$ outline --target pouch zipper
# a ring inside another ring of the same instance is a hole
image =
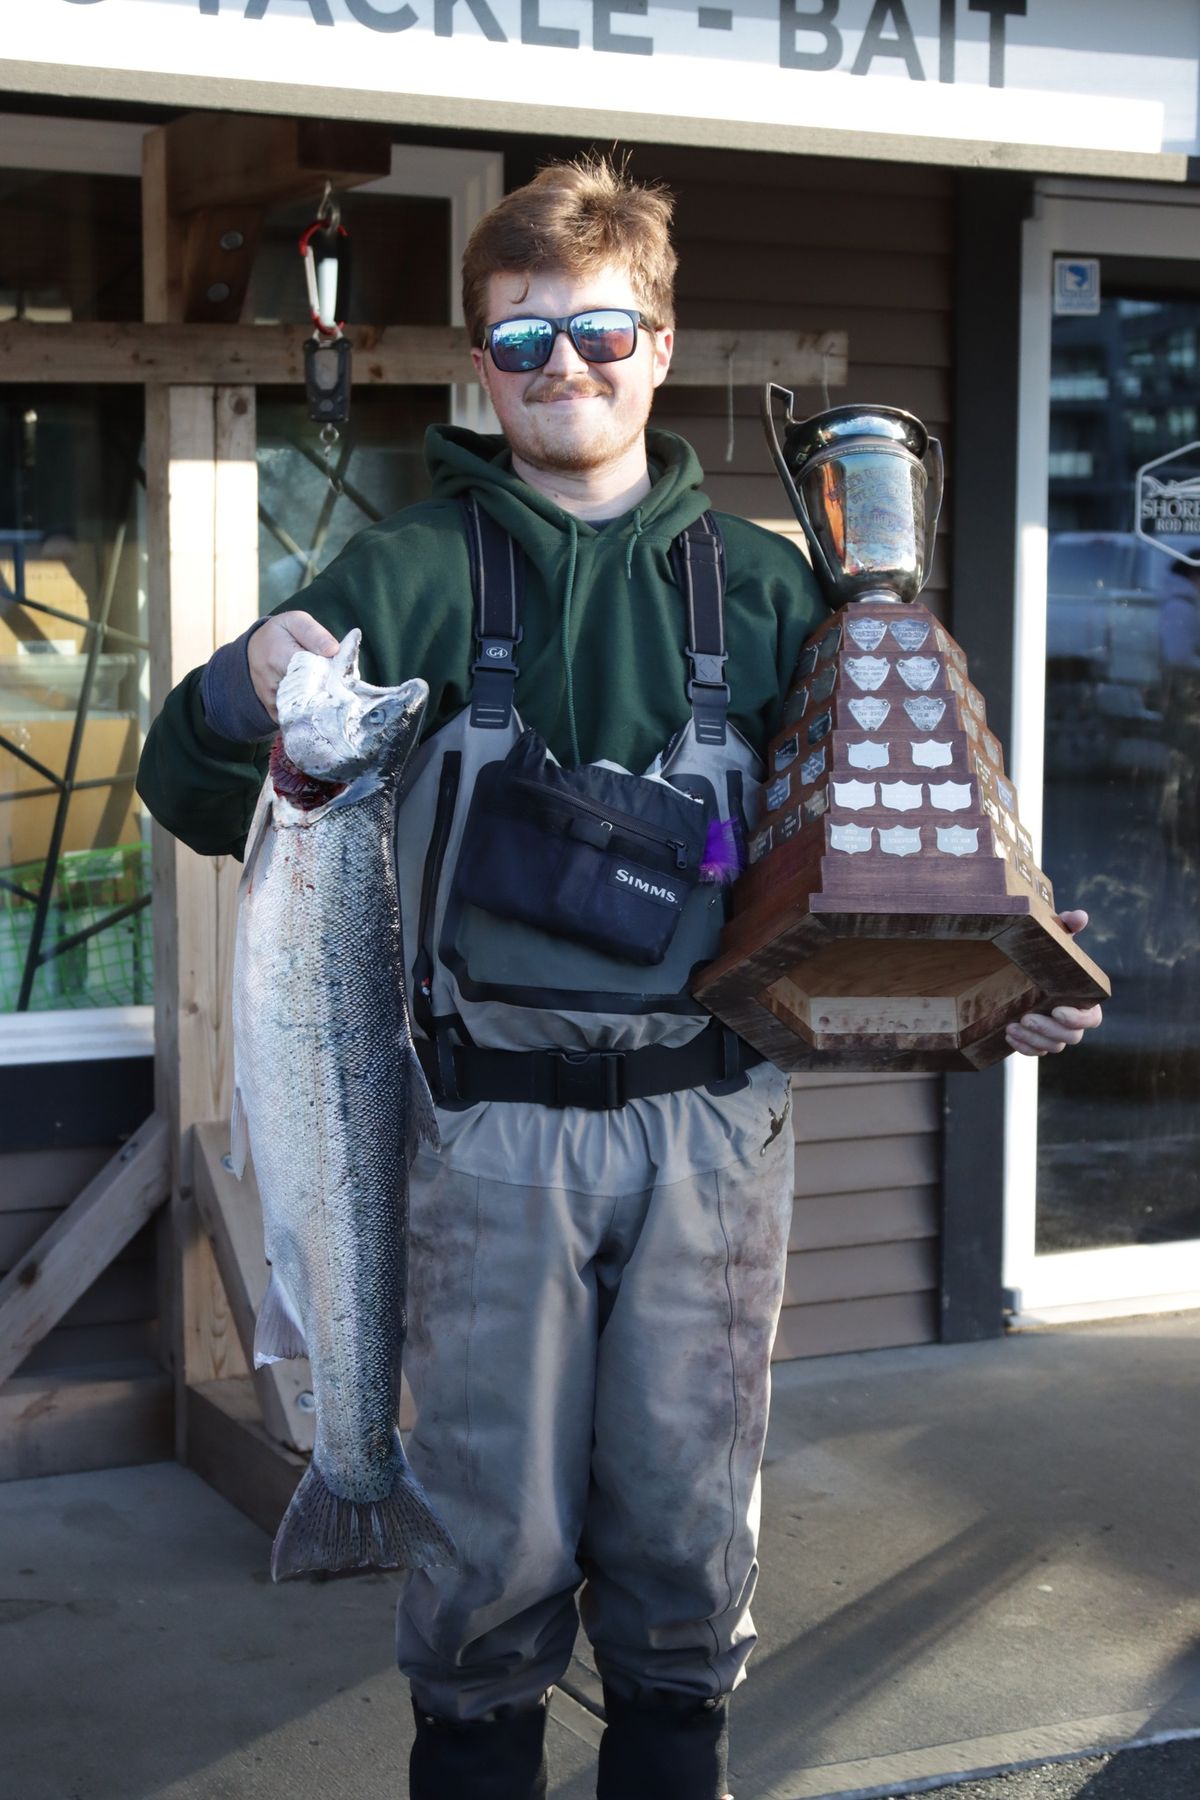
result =
[[[418,951],[414,966],[414,1007],[421,1025],[429,1036],[433,1036],[432,980],[434,964],[432,938],[435,903],[461,777],[461,752],[447,752],[443,761],[438,783],[433,826],[423,872],[418,924]]]
[[[683,842],[651,829],[629,816],[615,809],[601,807],[575,794],[550,788],[544,784],[522,777],[514,777],[514,784],[520,788],[534,793],[543,799],[561,797],[564,806],[574,807],[595,817],[611,831],[618,827],[624,832],[660,846],[664,844],[675,852],[676,867],[683,872],[688,868],[687,845]]]

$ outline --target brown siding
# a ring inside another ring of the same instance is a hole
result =
[[[635,153],[634,173],[664,179],[677,195],[679,326],[847,331],[849,351],[848,383],[824,396],[819,387],[796,391],[797,416],[848,401],[881,402],[915,411],[950,451],[953,275],[952,174],[935,169],[781,156],[643,148]],[[834,1073],[796,1079],[797,1195],[776,1359],[931,1341],[938,1333],[940,1082],[934,1077],[839,1076]],[[799,535],[763,442],[759,390],[735,385],[732,397],[733,456],[725,460],[731,426],[729,389],[673,390],[668,382],[656,406],[655,422],[686,436],[699,452],[714,506]],[[946,617],[950,534],[944,517],[925,598]]]
[[[793,1079],[793,1114],[797,1147],[796,1192],[783,1311],[775,1351],[775,1360],[935,1340],[937,1333],[939,1270],[938,1164],[940,1145],[940,1080],[934,1076],[830,1073]]]

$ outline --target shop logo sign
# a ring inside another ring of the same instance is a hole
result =
[[[1137,535],[1157,549],[1200,568],[1200,444],[1198,440],[1143,465],[1136,473]]]
[[[1100,265],[1098,258],[1070,257],[1055,257],[1054,262],[1053,309],[1055,316],[1095,316],[1101,312]]]

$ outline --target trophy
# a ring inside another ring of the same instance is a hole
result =
[[[717,959],[703,971],[693,991],[718,1016],[783,1069],[948,1070],[985,1067],[1009,1053],[1004,1028],[1027,1011],[1090,1004],[1109,995],[1109,981],[1058,921],[1050,882],[1040,868],[980,692],[970,681],[964,652],[918,598],[928,573],[942,491],[942,448],[914,415],[886,406],[840,406],[797,423],[791,391],[769,383],[762,404],[769,445],[833,612],[805,644],[769,755],[765,810],[755,826]],[[775,433],[774,398],[787,403],[784,442]]]

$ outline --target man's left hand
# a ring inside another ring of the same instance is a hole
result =
[[[1029,1012],[1006,1028],[1006,1038],[1012,1048],[1024,1055],[1037,1056],[1060,1053],[1065,1047],[1080,1043],[1086,1030],[1097,1028],[1102,1022],[1102,1010],[1099,1003],[1087,1008],[1059,1006],[1048,1016]],[[1075,936],[1087,926],[1089,915],[1085,910],[1071,910],[1058,915],[1068,932]]]

